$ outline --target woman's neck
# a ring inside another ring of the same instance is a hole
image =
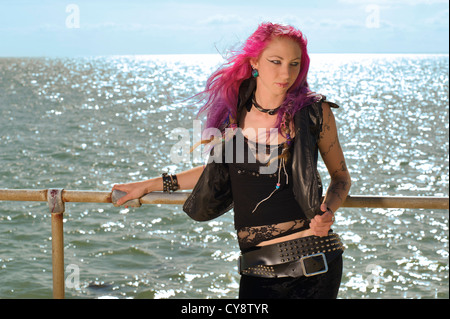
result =
[[[256,89],[255,93],[255,97],[256,101],[259,105],[265,109],[274,109],[278,107],[282,104],[286,97],[286,95],[275,95],[261,91],[261,90]]]

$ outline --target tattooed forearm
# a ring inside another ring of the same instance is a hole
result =
[[[330,174],[331,178],[331,181],[326,193],[326,198],[325,200],[330,207],[336,209],[344,203],[346,199],[350,189],[351,185],[351,179],[346,165],[344,160],[340,162],[340,167],[336,169],[333,173]]]
[[[348,170],[345,161],[341,161],[340,164],[340,168],[336,169],[333,173],[330,174],[331,178],[337,178],[341,173],[349,171]]]
[[[343,203],[346,198],[349,191],[349,188],[350,184],[348,181],[344,180],[340,180],[336,181],[332,181],[327,191],[327,198],[331,195],[339,199],[340,203]]]

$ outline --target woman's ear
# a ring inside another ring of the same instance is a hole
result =
[[[258,69],[258,59],[256,58],[251,58],[250,60],[250,64],[253,70],[254,69]]]

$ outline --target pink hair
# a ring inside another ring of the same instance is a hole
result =
[[[207,116],[206,128],[214,127],[223,130],[226,126],[230,124],[229,117],[236,119],[239,88],[242,82],[252,76],[251,71],[250,59],[259,57],[263,51],[274,37],[287,37],[298,43],[302,52],[299,75],[293,85],[288,91],[286,98],[279,111],[276,125],[279,130],[282,123],[282,118],[285,113],[292,116],[303,107],[319,99],[320,95],[313,93],[309,88],[307,81],[307,77],[310,61],[307,51],[307,41],[302,32],[291,26],[268,23],[261,23],[257,29],[246,41],[242,48],[229,58],[227,62],[210,76],[207,81],[205,90],[198,94],[204,96],[203,100],[207,101],[199,111],[199,115],[205,111]]]

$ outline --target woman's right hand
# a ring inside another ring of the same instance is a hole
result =
[[[117,184],[113,186],[112,191],[117,190],[122,191],[126,193],[126,195],[117,200],[117,205],[119,206],[130,200],[137,199],[150,192],[148,189],[148,186],[146,182],[141,181],[141,182],[128,183],[124,184]]]

